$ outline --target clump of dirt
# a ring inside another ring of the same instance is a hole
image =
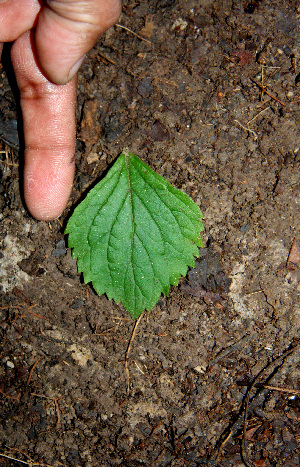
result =
[[[42,223],[31,218],[24,207],[19,189],[19,157],[15,132],[16,106],[3,68],[0,107],[2,143],[0,204],[1,208],[0,409],[0,466],[17,465],[2,454],[29,463],[57,466],[185,466],[299,465],[299,351],[300,310],[299,299],[300,151],[299,76],[300,34],[296,2],[263,0],[255,2],[163,0],[125,1],[119,27],[115,26],[102,37],[79,72],[76,179],[67,210],[58,222]],[[127,360],[130,380],[128,392],[125,357],[135,324],[125,310],[83,283],[64,241],[63,229],[71,207],[104,172],[125,146],[138,155],[154,170],[192,197],[205,215],[204,248],[194,270],[139,321]],[[296,251],[294,263],[288,260],[292,244]]]

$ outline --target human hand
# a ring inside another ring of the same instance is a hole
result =
[[[99,36],[118,20],[121,9],[120,0],[45,0],[41,4],[40,0],[5,0],[0,2],[0,42],[14,42],[11,51],[11,58],[20,92],[20,100],[23,118],[25,147],[24,180],[24,195],[27,206],[32,215],[39,220],[51,220],[59,216],[65,207],[71,191],[74,173],[75,127],[75,113],[77,72],[85,55],[93,46]],[[0,44],[0,54],[3,48]]]

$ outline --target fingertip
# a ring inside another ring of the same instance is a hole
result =
[[[27,159],[24,170],[24,194],[25,202],[29,212],[36,219],[42,221],[50,221],[55,219],[61,215],[67,204],[72,188],[75,166],[74,157],[63,157],[63,160],[54,165],[52,160],[48,165],[49,158],[44,154],[40,153],[34,158],[29,149],[25,155],[25,160]],[[69,160],[69,164],[64,163],[64,161]]]
[[[46,197],[40,198],[39,202],[35,202],[29,193],[26,196],[26,188],[24,184],[24,193],[26,206],[31,216],[37,220],[42,221],[51,221],[56,219],[60,217],[65,209],[66,208],[71,189],[71,187],[66,196],[61,196],[51,200],[51,197],[45,198]]]

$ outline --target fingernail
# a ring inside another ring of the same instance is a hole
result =
[[[76,62],[70,70],[68,77],[68,81],[69,81],[75,76],[79,69],[85,58],[85,54],[83,57]]]

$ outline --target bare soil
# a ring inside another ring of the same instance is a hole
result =
[[[81,69],[78,87],[76,177],[68,208],[60,219],[46,224],[32,219],[23,204],[20,186],[22,157],[13,120],[20,119],[8,63],[1,71],[0,108],[2,145],[0,203],[1,210],[0,407],[0,466],[21,465],[3,455],[34,465],[82,467],[111,466],[298,466],[300,462],[299,332],[300,324],[299,282],[300,166],[299,58],[300,54],[299,8],[296,1],[162,0],[125,0],[119,26],[115,26],[101,38]],[[129,381],[125,369],[126,354],[135,324],[122,306],[94,293],[93,288],[83,283],[62,233],[72,209],[126,146],[151,167],[193,198],[205,215],[204,244],[197,267],[139,320],[127,360]]]

